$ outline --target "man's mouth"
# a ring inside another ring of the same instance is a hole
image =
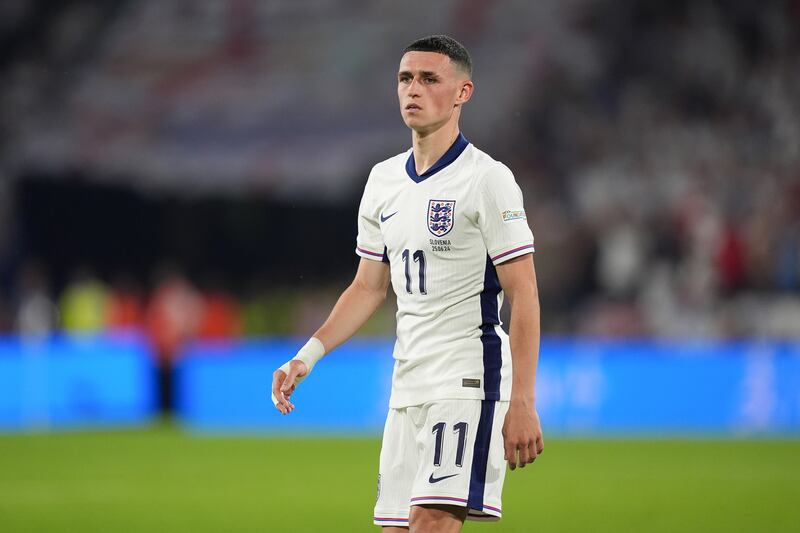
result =
[[[419,105],[415,104],[412,103],[405,106],[405,109],[408,110],[421,110],[421,108]]]

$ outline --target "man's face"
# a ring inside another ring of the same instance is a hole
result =
[[[436,130],[451,118],[456,107],[467,101],[471,95],[472,85],[467,75],[453,64],[449,57],[441,53],[412,51],[405,53],[401,60],[398,73],[398,95],[402,116],[407,126],[420,133]]]

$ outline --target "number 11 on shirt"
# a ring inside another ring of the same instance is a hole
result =
[[[417,250],[412,255],[414,263],[419,263],[419,290],[420,294],[425,295],[427,294],[426,287],[426,264],[424,252],[423,250]],[[407,248],[402,252],[402,257],[405,267],[406,291],[408,294],[412,294],[411,266],[409,258],[410,252]]]

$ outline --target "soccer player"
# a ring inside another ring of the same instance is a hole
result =
[[[469,143],[459,129],[460,114],[473,93],[471,57],[462,45],[448,36],[432,36],[415,41],[404,50],[396,81],[402,119],[412,132],[412,148],[372,167],[359,208],[356,252],[361,258],[354,281],[342,294],[327,320],[295,357],[273,373],[272,398],[280,412],[287,415],[295,408],[289,397],[321,357],[352,337],[384,300],[390,281],[397,296],[397,333],[391,398],[382,444],[374,522],[386,531],[441,532],[460,531],[465,519],[496,520],[501,516],[501,494],[507,462],[511,470],[532,463],[543,450],[543,438],[535,403],[535,381],[539,344],[539,303],[532,253],[535,248],[523,206],[522,194],[510,170]],[[510,337],[500,328],[499,311],[504,293],[510,299]]]

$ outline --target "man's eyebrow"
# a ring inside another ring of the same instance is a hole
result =
[[[438,77],[439,75],[437,72],[433,71],[420,71],[420,75],[424,77]],[[405,70],[398,73],[398,77],[403,76],[412,76],[413,78],[413,74],[410,70]]]

